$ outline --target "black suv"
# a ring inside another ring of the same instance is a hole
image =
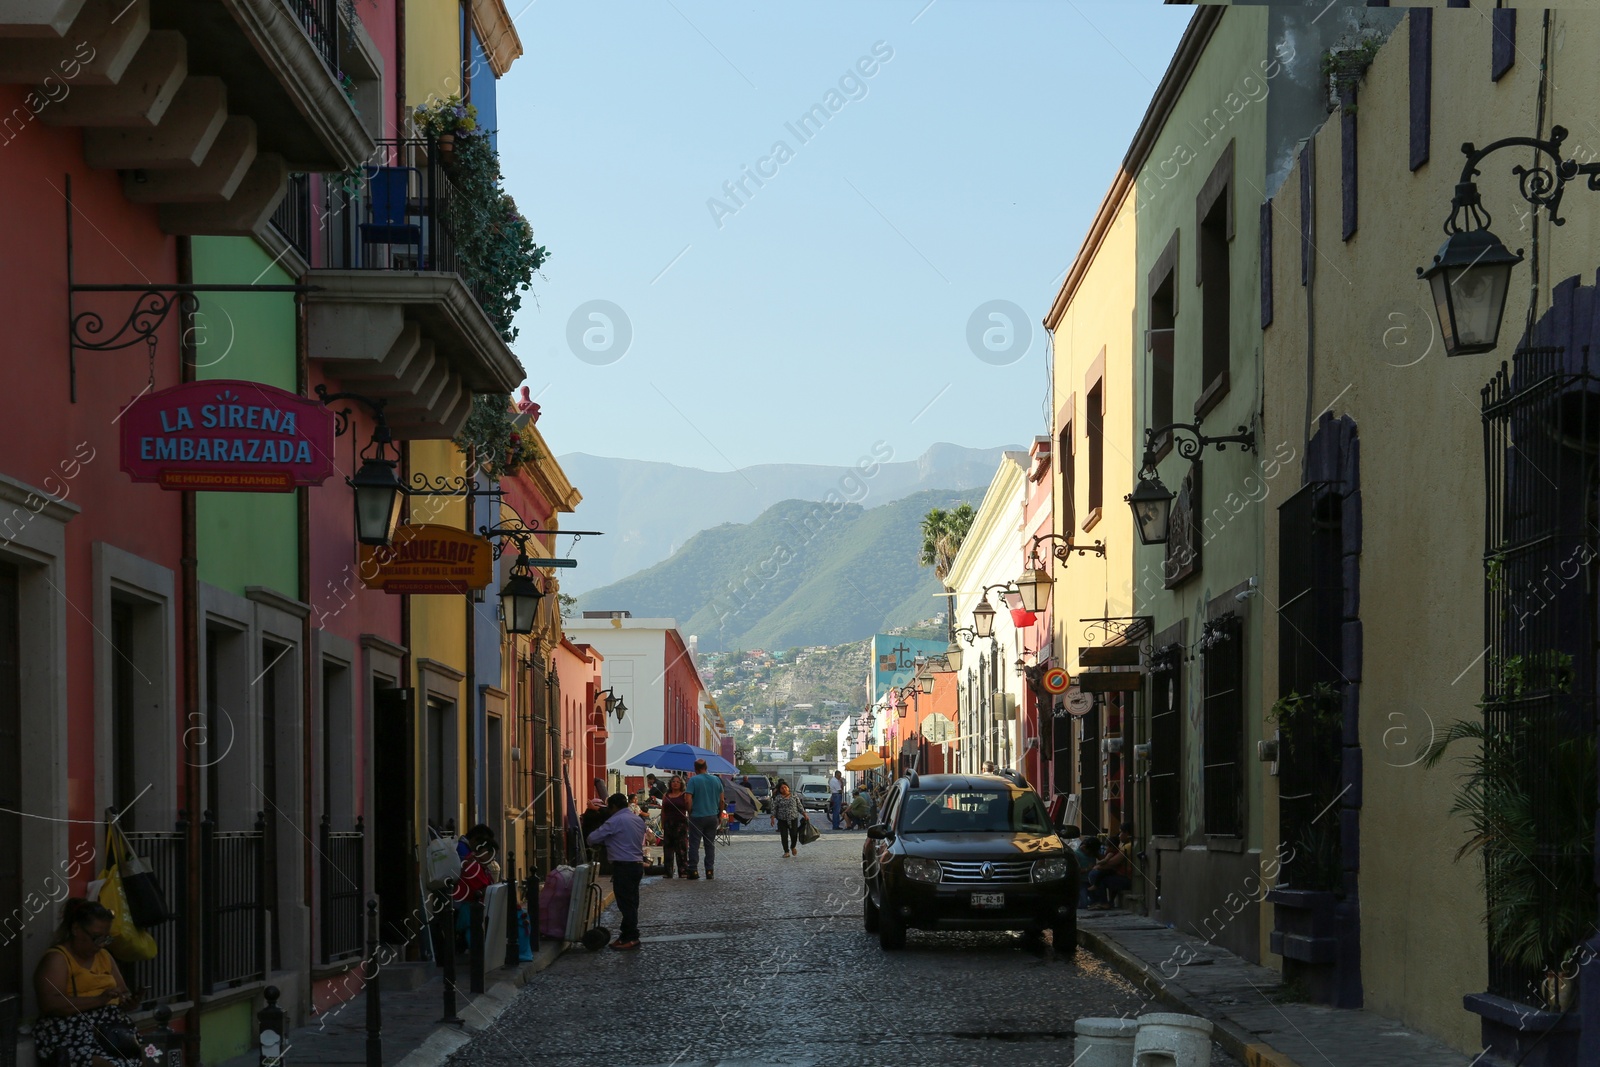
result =
[[[878,823],[869,827],[863,853],[865,929],[877,934],[884,950],[904,947],[907,928],[965,930],[1022,929],[1036,935],[1050,928],[1058,954],[1070,957],[1076,949],[1077,864],[1053,828],[1041,798],[1034,791],[996,774],[951,774],[901,778],[891,788]]]

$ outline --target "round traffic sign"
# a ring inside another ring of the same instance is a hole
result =
[[[1041,684],[1046,691],[1052,694],[1059,694],[1065,692],[1070,685],[1070,676],[1064,668],[1058,667],[1051,667],[1045,671],[1041,678]]]

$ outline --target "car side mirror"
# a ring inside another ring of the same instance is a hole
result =
[[[1059,836],[1069,839],[1074,839],[1081,836],[1081,829],[1078,825],[1068,824],[1061,827],[1059,831]]]
[[[868,827],[866,832],[868,839],[881,840],[885,840],[892,837],[892,833],[886,825],[882,824],[875,824]]]

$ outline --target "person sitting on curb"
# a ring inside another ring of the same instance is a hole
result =
[[[1108,840],[1103,855],[1088,872],[1089,889],[1087,910],[1112,910],[1110,894],[1130,889],[1132,869],[1128,851],[1133,843],[1122,835]]]
[[[621,917],[621,930],[618,940],[611,945],[612,949],[624,951],[637,950],[640,946],[640,933],[638,923],[640,889],[644,868],[643,844],[646,827],[644,819],[631,811],[629,797],[619,793],[611,796],[607,803],[611,816],[587,838],[589,845],[605,844],[609,856],[614,894]]]

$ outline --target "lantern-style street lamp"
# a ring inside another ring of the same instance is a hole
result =
[[[366,457],[356,475],[346,481],[354,489],[356,533],[359,543],[371,546],[385,546],[390,544],[399,520],[404,491],[396,473],[397,461],[381,457],[381,444],[379,456]]]
[[[533,580],[527,556],[521,553],[512,568],[505,586],[500,591],[501,605],[506,631],[514,635],[530,635],[535,628],[538,604],[544,595]]]
[[[985,596],[973,611],[973,630],[978,638],[985,639],[992,637],[995,624],[995,612]]]
[[[1590,189],[1600,189],[1600,162],[1579,163],[1562,157],[1562,146],[1569,132],[1562,126],[1553,126],[1549,139],[1522,137],[1503,138],[1479,149],[1469,141],[1461,147],[1466,158],[1444,227],[1447,238],[1429,266],[1417,269],[1418,276],[1429,282],[1446,354],[1450,356],[1488,352],[1496,347],[1513,269],[1523,258],[1520,250],[1512,254],[1489,228],[1492,216],[1483,208],[1474,179],[1484,158],[1505,147],[1526,147],[1550,157],[1550,164],[1514,165],[1519,193],[1536,210],[1545,208],[1555,226],[1565,223],[1559,211],[1567,182],[1583,175]]]
[[[1173,446],[1180,456],[1195,462],[1209,445],[1223,452],[1229,444],[1238,445],[1243,451],[1254,452],[1256,446],[1255,435],[1248,427],[1240,425],[1234,434],[1213,437],[1202,434],[1200,423],[1191,424],[1175,423],[1159,428],[1146,428],[1144,453],[1135,490],[1124,498],[1132,510],[1136,528],[1144,545],[1166,544],[1170,535],[1170,521],[1173,495],[1159,479],[1154,443],[1161,436],[1171,433]]]

